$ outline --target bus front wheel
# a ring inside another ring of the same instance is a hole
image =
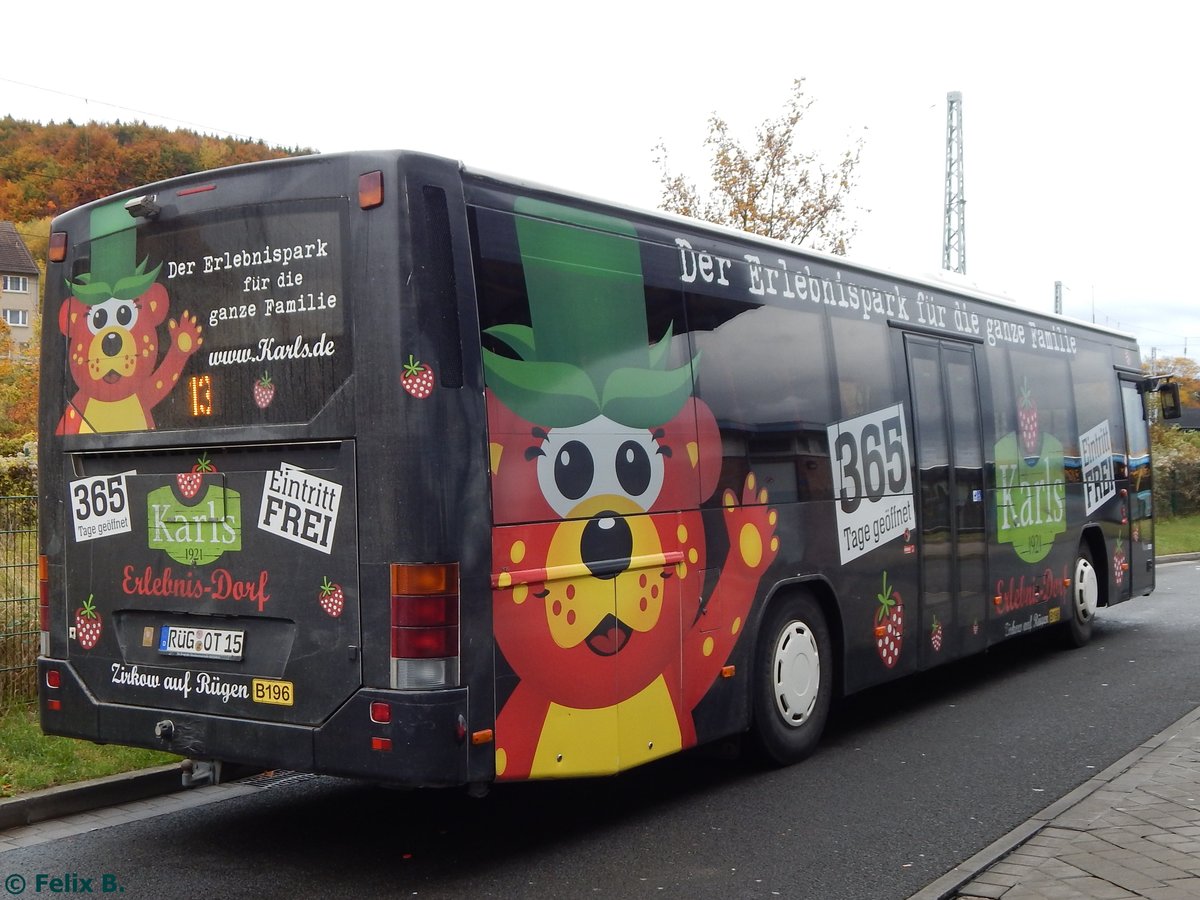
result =
[[[819,740],[828,716],[833,686],[833,663],[828,627],[820,607],[810,595],[793,595],[773,604],[766,617],[759,635],[754,703],[754,735],[759,749],[766,760],[774,764],[785,765],[801,760],[812,752]]]
[[[1075,647],[1082,647],[1090,640],[1095,616],[1098,605],[1100,589],[1098,575],[1089,550],[1086,546],[1081,545],[1076,557],[1070,591],[1070,610],[1066,633],[1069,644]]]

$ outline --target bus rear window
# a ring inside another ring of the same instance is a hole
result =
[[[155,222],[102,234],[78,249],[63,319],[68,339],[70,376],[63,430],[67,433],[184,429],[306,422],[315,417],[350,374],[350,332],[343,293],[342,221],[337,200],[311,200],[246,206]]]

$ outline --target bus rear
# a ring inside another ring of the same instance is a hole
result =
[[[466,496],[486,482],[485,449],[472,446],[464,422],[483,413],[462,397],[447,206],[460,194],[455,166],[420,157],[356,154],[244,166],[152,186],[71,211],[55,220],[43,333],[40,503],[42,655],[39,661],[41,720],[47,733],[161,749],[192,758],[343,774],[409,784],[454,784],[491,777],[491,753],[479,751],[472,775],[466,685],[474,670],[461,664],[461,642],[489,632],[489,622],[460,606],[461,585],[487,579],[487,525],[468,522]],[[426,251],[434,243],[443,248],[442,263]],[[442,378],[435,393],[433,358]]]

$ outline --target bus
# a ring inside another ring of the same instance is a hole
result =
[[[703,743],[744,735],[770,763],[791,764],[813,751],[836,699],[1042,629],[1057,629],[1068,644],[1087,642],[1098,609],[1152,591],[1155,574],[1147,401],[1170,388],[1143,377],[1136,340],[1119,332],[1034,312],[943,280],[907,277],[695,221],[603,203],[422,154],[391,151],[320,155],[219,169],[146,186],[63,213],[52,225],[42,343],[40,417],[39,703],[45,733],[163,750],[197,761],[214,780],[235,766],[281,768],[411,786],[464,786],[477,793],[496,781],[610,775]]]

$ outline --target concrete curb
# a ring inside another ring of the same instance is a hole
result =
[[[1060,799],[1052,803],[981,851],[958,865],[923,889],[910,896],[907,900],[945,900],[986,870],[1014,851],[1061,815],[1122,775],[1176,734],[1200,718],[1200,707],[1180,719]]]
[[[1156,562],[1166,564],[1171,563],[1200,560],[1200,552],[1188,552],[1186,553],[1174,554],[1167,556],[1160,556],[1156,557]]]
[[[180,762],[154,768],[125,773],[73,784],[64,785],[28,793],[0,801],[0,831],[16,826],[33,824],[44,820],[175,792],[182,789],[182,774]]]

